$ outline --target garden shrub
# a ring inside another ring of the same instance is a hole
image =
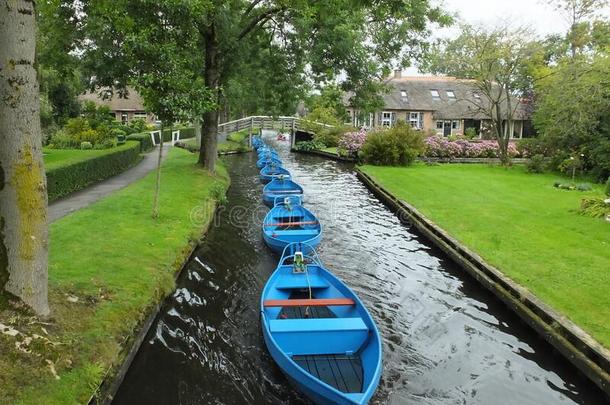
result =
[[[454,141],[440,136],[433,136],[425,139],[425,151],[424,156],[431,158],[446,158],[450,159],[457,158],[497,158],[499,154],[498,142],[494,140],[471,141],[464,139],[458,139]],[[518,156],[518,151],[514,143],[509,143],[508,148],[508,155],[512,158]]]
[[[146,131],[146,122],[145,120],[141,118],[136,118],[138,119],[132,119],[128,124],[128,126],[132,129],[132,133],[140,133]]]
[[[525,157],[532,157],[537,155],[541,155],[545,157],[551,156],[551,150],[547,142],[540,138],[527,138],[519,141],[516,146],[520,156]]]
[[[591,184],[587,183],[581,183],[576,185],[576,189],[580,191],[590,191],[592,188]]]
[[[81,142],[80,147],[80,149],[84,150],[88,150],[93,148],[93,144],[92,146],[91,142],[83,141],[85,142]]]
[[[422,133],[413,129],[410,125],[408,125],[403,122],[398,122],[396,126],[388,129],[375,131],[369,134],[361,149],[361,153],[363,160],[367,163],[375,165],[401,165],[403,166],[411,164],[419,154],[425,150],[425,146]]]
[[[464,129],[464,137],[467,139],[471,140],[478,137],[478,135],[476,129],[472,127],[471,127]]]
[[[610,216],[610,203],[607,203],[604,199],[600,198],[585,198],[581,200],[581,206],[580,213],[583,215],[596,218],[600,218]]]
[[[350,126],[343,126],[339,125],[334,127],[321,127],[315,134],[313,139],[323,144],[327,147],[335,147],[339,146],[339,142],[342,136],[347,132],[353,132],[358,130]]]
[[[56,166],[47,170],[47,187],[49,202],[71,193],[79,190],[91,184],[105,179],[120,173],[135,164],[139,159],[140,148],[138,142],[127,142],[126,144],[106,151],[101,155],[91,156],[90,158],[79,161]]]
[[[605,190],[605,194],[608,196],[610,196],[610,178],[609,176],[606,182]]]
[[[144,133],[138,133],[129,135],[125,138],[128,140],[138,141],[140,144],[140,151],[142,152],[146,152],[150,150],[154,147],[150,134],[150,133],[146,132]]]
[[[362,147],[366,139],[367,135],[366,131],[361,130],[356,132],[347,132],[343,134],[339,140],[338,145],[339,149],[346,152],[348,156],[356,156]]]
[[[298,142],[295,146],[295,150],[302,151],[310,151],[322,149],[326,146],[314,140],[311,141],[304,141]]]
[[[546,162],[546,161],[545,157],[541,154],[536,154],[531,157],[526,163],[526,167],[528,172],[533,173],[543,173],[545,168]]]

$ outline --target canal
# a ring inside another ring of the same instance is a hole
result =
[[[286,167],[305,190],[305,204],[318,215],[324,227],[319,253],[323,262],[359,294],[375,319],[384,338],[384,370],[382,380],[372,404],[605,404],[601,393],[500,303],[415,231],[404,225],[359,182],[349,166],[314,156],[289,154],[287,142],[277,144]],[[214,225],[179,278],[175,293],[166,300],[115,397],[114,404],[307,404],[306,400],[292,389],[267,352],[261,336],[259,320],[259,296],[266,280],[279,260],[262,242],[260,227],[266,209],[262,203],[255,153],[224,158],[232,178],[228,204],[220,210]]]

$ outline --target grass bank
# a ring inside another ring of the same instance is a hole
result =
[[[242,131],[233,133],[228,136],[225,142],[218,143],[218,150],[219,154],[235,152],[245,152],[250,150],[250,147],[248,145],[248,137],[249,133],[248,130],[242,130]],[[181,143],[184,147],[192,152],[197,152],[200,146],[196,139],[189,139],[182,142]]]
[[[530,174],[518,166],[507,169],[496,166],[473,164],[453,164],[430,166],[419,164],[408,168],[363,166],[362,170],[373,178],[400,199],[407,201],[461,242],[479,254],[487,261],[584,329],[610,349],[610,295],[607,290],[610,283],[610,225],[602,220],[582,216],[577,213],[581,197],[602,195],[601,186],[587,192],[561,190],[553,187],[556,176],[547,174]]]
[[[50,256],[49,283],[52,318],[43,323],[19,310],[6,307],[0,309],[0,322],[9,329],[0,329],[0,371],[0,403],[49,404],[85,403],[101,381],[106,371],[118,361],[122,346],[152,307],[174,288],[174,274],[212,216],[215,193],[225,191],[229,181],[223,166],[219,165],[219,176],[212,176],[196,165],[193,155],[182,149],[172,148],[163,166],[161,181],[160,216],[156,221],[151,218],[152,201],[155,173],[151,173],[144,178],[87,208],[54,222],[50,228]]]

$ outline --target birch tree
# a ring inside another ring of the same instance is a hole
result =
[[[19,298],[39,315],[48,315],[48,239],[46,178],[43,164],[39,104],[39,89],[35,64],[36,33],[35,8],[34,2],[23,0],[0,0],[0,293],[4,290]]]

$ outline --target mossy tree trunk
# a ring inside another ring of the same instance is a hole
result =
[[[213,91],[216,105],[211,110],[204,113],[203,118],[203,128],[202,141],[200,145],[199,163],[214,174],[217,154],[218,109],[220,73],[219,44],[216,29],[213,22],[205,32],[204,36],[205,48],[205,63],[204,80],[206,87]]]
[[[35,65],[36,27],[34,2],[25,0],[0,0],[0,290],[0,294],[5,290],[19,298],[39,315],[48,315],[48,236],[46,179],[42,157],[39,97],[39,90]]]

